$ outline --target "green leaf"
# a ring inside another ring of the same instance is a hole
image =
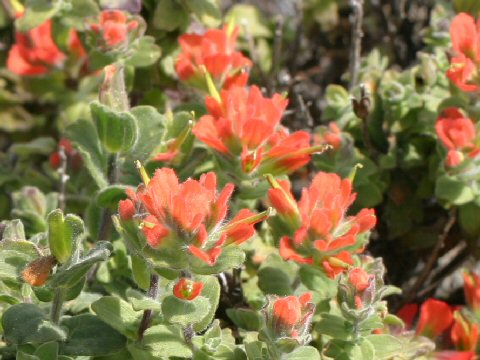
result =
[[[318,333],[327,335],[332,337],[338,339],[346,340],[351,338],[352,334],[351,324],[342,317],[333,314],[325,313],[317,324],[316,323],[315,329]]]
[[[131,255],[132,269],[133,277],[135,281],[140,288],[145,290],[149,288],[150,279],[151,271],[148,265],[142,257],[135,255]]]
[[[402,350],[403,346],[401,341],[395,337],[391,335],[385,334],[379,334],[377,335],[370,335],[365,337],[373,346],[375,350],[376,359],[381,360],[387,360],[399,354]]]
[[[142,342],[139,344],[132,344],[129,348],[135,359],[152,359],[157,358],[180,357],[188,358],[192,356],[192,351],[189,346],[185,343],[184,337],[181,329],[175,326],[163,325],[156,325],[146,330]],[[147,357],[138,357],[134,355],[137,353],[144,353]]]
[[[292,352],[285,355],[285,359],[290,360],[320,360],[320,355],[318,351],[314,347],[308,346],[302,346],[297,348],[293,351]]]
[[[311,266],[301,266],[299,271],[299,275],[303,284],[309,289],[313,291],[319,295],[321,299],[329,299],[335,297],[337,292],[337,282],[327,277],[327,275],[322,271],[318,269]]]
[[[217,27],[221,22],[221,12],[218,5],[218,2],[214,0],[185,0],[184,3],[188,8],[202,23],[209,27]]]
[[[78,249],[80,239],[84,232],[84,225],[82,219],[74,214],[68,214],[65,218],[61,209],[56,209],[49,213],[47,220],[48,222],[48,241],[51,253],[59,263],[64,264],[70,257],[72,253],[72,249]]]
[[[248,331],[259,331],[262,323],[262,320],[259,314],[255,311],[250,309],[235,308],[231,308],[226,310],[227,315],[232,321],[235,325],[239,327]]]
[[[110,185],[105,188],[100,190],[97,194],[96,200],[98,205],[104,208],[116,209],[119,201],[124,199],[127,197],[125,191],[128,188],[133,188],[128,186],[122,185]]]
[[[48,342],[41,345],[35,350],[34,355],[38,357],[39,359],[40,360],[53,360],[57,359],[59,350],[59,347],[58,342]]]
[[[23,224],[20,220],[16,219],[10,221],[6,220],[5,220],[0,223],[0,226],[4,228],[3,229],[1,240],[10,240],[14,241],[19,240],[25,240],[26,238]]]
[[[91,249],[87,254],[76,262],[72,263],[68,263],[63,266],[53,275],[51,277],[48,283],[49,287],[63,287],[70,288],[74,286],[83,279],[93,264],[97,263],[97,262],[106,260],[110,255],[112,248],[111,243],[104,241],[100,241],[95,244],[95,248]]]
[[[458,180],[453,177],[446,175],[444,175],[437,179],[435,190],[435,193],[438,198],[445,200],[455,205],[462,205],[468,203],[474,199],[474,194],[471,188],[462,182]]]
[[[191,301],[178,299],[177,297],[171,295],[164,298],[162,302],[162,313],[164,317],[169,323],[178,324],[184,327],[190,324],[194,324],[200,322],[210,310],[210,304],[208,299],[202,296],[198,296]]]
[[[296,274],[295,268],[290,263],[286,262],[277,254],[271,254],[262,264],[258,272],[258,287],[266,294],[273,294],[281,296],[285,296],[293,294],[293,290],[291,286],[292,283]]]
[[[66,21],[72,21],[76,27],[81,29],[81,27],[84,23],[86,18],[96,16],[100,11],[98,4],[93,0],[69,0],[71,8],[66,17]]]
[[[146,67],[155,64],[161,56],[161,48],[155,44],[155,38],[150,36],[143,36],[139,41],[138,45],[133,54],[126,62],[127,65],[131,65],[135,67]]]
[[[23,240],[14,241],[10,240],[2,240],[0,243],[0,280],[16,280],[25,266],[29,263],[37,258],[38,254],[34,246],[31,242]]]
[[[25,32],[34,28],[40,25],[54,16],[62,9],[63,5],[63,1],[33,0],[28,0],[25,4],[25,10],[23,16],[16,20],[16,29],[21,32]]]
[[[158,29],[168,31],[172,31],[178,28],[181,28],[187,24],[188,24],[189,18],[188,14],[183,7],[179,1],[173,0],[159,0],[156,8],[154,13],[153,22],[153,26]]]
[[[132,306],[128,303],[121,299],[113,296],[106,296],[92,303],[91,307],[98,317],[113,328],[129,338],[136,339],[137,337],[137,328],[142,314],[133,310]]]
[[[356,343],[335,339],[330,341],[324,354],[336,360],[355,360],[359,359],[366,360],[375,360],[375,350],[372,345],[369,341],[363,340],[359,343]]]
[[[480,212],[480,206],[473,202],[462,206],[459,209],[459,221],[462,228],[467,234],[472,236],[476,236],[480,235],[480,221],[478,221],[478,215]]]
[[[228,19],[233,19],[235,23],[240,25],[245,24],[248,28],[249,33],[253,38],[266,37],[271,37],[271,31],[266,24],[267,22],[261,13],[259,9],[255,5],[243,4],[235,4],[225,17]]]
[[[206,329],[212,321],[215,315],[216,310],[220,299],[220,284],[218,283],[218,279],[214,276],[198,276],[195,280],[203,282],[204,286],[202,290],[201,295],[209,300],[210,306],[209,311],[201,321],[195,324],[193,328],[195,332],[200,332]]]
[[[243,263],[245,259],[245,255],[243,251],[237,246],[229,246],[224,248],[222,252],[213,266],[207,264],[199,259],[192,257],[191,264],[191,269],[193,273],[198,274],[204,275],[217,274],[230,269],[234,268],[238,268]]]
[[[138,130],[136,120],[134,116],[128,112],[122,111],[115,111],[97,101],[95,101],[90,104],[91,113],[96,125],[97,131],[100,141],[107,151],[111,153],[126,152],[134,146],[137,140],[138,135]]]
[[[79,356],[103,356],[116,353],[126,346],[126,338],[107,324],[91,314],[83,314],[73,317],[63,317],[61,325],[66,327],[70,333],[67,341],[61,343],[60,348],[60,353],[64,355]]]
[[[50,137],[40,137],[26,143],[16,143],[10,147],[9,151],[18,155],[23,156],[28,156],[41,154],[47,156],[54,152],[56,148],[56,143],[54,139]]]
[[[67,335],[64,330],[57,326],[46,320],[44,313],[37,305],[23,303],[12,306],[5,311],[2,318],[2,326],[6,341],[16,344],[37,343],[43,343],[51,341],[64,341]]]
[[[65,130],[66,136],[70,139],[77,150],[81,155],[85,166],[100,189],[104,188],[109,184],[106,175],[107,161],[107,157],[100,144],[97,132],[92,122],[81,119],[67,126]]]

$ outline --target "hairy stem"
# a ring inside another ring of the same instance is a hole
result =
[[[62,306],[65,299],[65,290],[62,288],[57,288],[55,291],[53,301],[51,307],[50,318],[52,323],[57,324],[59,323],[60,318],[62,310]]]
[[[64,147],[60,146],[59,150],[59,154],[61,162],[59,170],[60,181],[59,186],[59,197],[58,195],[59,207],[60,209],[65,210],[66,204],[66,184],[69,178],[69,177],[66,172],[67,170],[67,158]]]
[[[149,327],[153,316],[153,311],[149,309],[144,311],[143,315],[138,331],[138,339],[142,340],[145,332]],[[156,299],[158,294],[158,288],[159,276],[156,274],[152,274],[150,277],[150,284],[148,292],[148,296],[152,299]]]

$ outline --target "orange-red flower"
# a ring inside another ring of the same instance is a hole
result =
[[[51,31],[53,23],[49,20],[26,32],[15,32],[15,38],[16,42],[12,47],[9,52],[7,60],[7,68],[14,73],[20,75],[41,75],[49,72],[51,68],[58,67],[62,65],[66,58],[65,54],[61,52],[53,40]]]
[[[108,48],[115,48],[125,44],[128,40],[128,36],[130,32],[138,28],[139,24],[137,20],[129,20],[125,12],[118,10],[105,10],[101,12],[98,23],[90,24],[90,29],[94,32],[100,35],[103,41]]]
[[[192,132],[198,139],[210,147],[222,156],[240,163],[241,171],[248,174],[256,171],[261,174],[283,174],[292,172],[310,161],[310,154],[320,149],[310,146],[310,136],[307,132],[299,131],[289,135],[286,129],[280,126],[280,121],[288,101],[277,93],[271,98],[265,98],[258,87],[254,86],[249,88],[237,87],[222,91],[219,97],[206,97],[206,104],[209,114],[201,117],[199,121],[194,127]]]
[[[78,171],[82,167],[83,161],[81,156],[73,147],[70,141],[65,138],[60,138],[58,145],[58,149],[62,148],[66,157],[67,162],[71,167],[73,171]],[[62,162],[60,151],[59,150],[52,153],[49,158],[49,161],[52,168],[56,169],[60,167]]]
[[[450,150],[469,150],[474,147],[475,133],[475,128],[471,119],[467,118],[460,112],[458,108],[448,108],[443,111],[441,115],[436,121],[435,128],[437,135],[445,147]]]
[[[396,315],[404,321],[406,330],[407,329],[411,329],[413,327],[413,323],[416,316],[417,315],[419,306],[417,304],[413,303],[408,303],[410,304],[406,304],[400,308]]]
[[[464,285],[464,289],[465,299],[470,309],[480,318],[480,278],[477,274],[472,271],[467,271],[463,273]]]
[[[181,278],[175,285],[173,289],[173,293],[177,298],[190,301],[195,299],[199,295],[200,295],[204,285],[202,282],[196,282],[185,278]]]
[[[438,360],[471,360],[476,359],[475,352],[471,351],[442,351],[435,354],[435,359]]]
[[[454,320],[453,325],[451,331],[451,338],[457,350],[468,351],[475,351],[477,344],[479,336],[479,326],[476,324],[470,321],[458,310],[453,313]]]
[[[296,217],[300,219],[298,227],[294,229],[293,237],[285,236],[280,239],[280,255],[286,260],[292,260],[300,263],[321,265],[326,273],[332,278],[352,265],[353,261],[351,253],[360,251],[363,245],[358,237],[373,228],[376,222],[376,218],[373,209],[363,209],[355,216],[346,216],[347,208],[355,201],[356,194],[352,192],[352,183],[347,179],[341,179],[338,175],[320,172],[314,178],[309,188],[303,188],[302,197],[295,208],[294,203],[294,198],[285,185],[269,190],[269,199],[272,206],[279,209],[279,217],[290,225],[294,224],[292,213],[297,212]]]
[[[341,147],[342,141],[341,131],[336,123],[332,122],[326,127],[322,127],[319,132],[315,134],[315,144],[330,145],[334,150],[338,150]]]
[[[274,296],[269,296],[267,304],[263,311],[265,317],[268,330],[274,339],[280,339],[286,337],[296,339],[299,343],[303,344],[308,342],[310,338],[309,331],[311,320],[316,306],[311,301],[311,293],[305,293],[300,296],[289,296],[281,298]]]
[[[129,199],[121,201],[119,205],[119,211],[123,221],[132,219],[132,208],[141,220],[142,230],[149,245],[153,248],[160,249],[164,246],[168,247],[173,244],[210,265],[214,265],[224,246],[232,244],[240,244],[248,239],[255,233],[254,224],[265,219],[266,213],[256,214],[247,209],[242,209],[230,222],[224,223],[228,208],[227,203],[234,189],[233,184],[227,184],[221,192],[217,192],[217,182],[216,175],[212,172],[202,175],[199,181],[190,179],[180,183],[174,171],[168,168],[163,168],[156,171],[154,177],[138,188],[137,192],[127,191]]]
[[[203,34],[185,34],[179,37],[179,41],[182,51],[178,57],[175,66],[177,74],[182,81],[186,81],[195,86],[206,89],[205,70],[211,75],[215,83],[221,88],[227,89],[232,86],[245,86],[248,79],[248,74],[245,70],[252,66],[252,62],[241,53],[235,50],[235,45],[239,30],[238,28],[232,28],[225,26],[221,29],[212,29],[208,30]]]
[[[350,284],[354,286],[355,290],[358,292],[362,292],[369,286],[371,278],[373,277],[364,270],[365,269],[359,268],[353,268],[348,274],[348,280]]]
[[[478,90],[478,86],[475,83],[475,77],[477,76],[478,64],[480,60],[480,35],[479,37],[480,22],[476,23],[473,17],[465,13],[459,13],[453,20],[451,24],[450,32],[453,50],[456,54],[451,60],[451,65],[449,70],[447,71],[447,75],[455,85],[459,87],[461,90],[469,92]]]
[[[453,321],[453,317],[451,307],[446,303],[442,301],[434,299],[428,299],[421,306],[419,319],[416,331],[417,335],[423,335],[432,338],[436,337],[449,328]],[[439,314],[443,314],[440,317]]]

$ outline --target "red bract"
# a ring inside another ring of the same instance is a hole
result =
[[[478,325],[470,321],[463,316],[461,312],[457,310],[453,313],[454,320],[453,325],[451,331],[451,339],[455,345],[456,349],[460,350],[469,351],[475,351],[477,345],[479,334],[479,329]]]
[[[311,293],[306,293],[298,297],[292,296],[281,298],[274,296],[269,297],[269,301],[267,305],[263,310],[269,332],[276,339],[288,337],[296,339],[299,343],[303,344],[309,342],[309,329],[315,306],[311,301]]]
[[[62,148],[66,157],[67,163],[71,166],[72,170],[77,171],[81,168],[83,162],[81,156],[73,147],[70,141],[65,138],[59,139],[58,148]],[[49,160],[51,167],[55,169],[59,168],[61,165],[61,158],[60,151],[56,151],[50,155]]]
[[[453,49],[457,55],[451,59],[451,66],[447,73],[452,82],[464,91],[476,91],[479,87],[471,81],[473,81],[477,71],[477,65],[480,59],[479,35],[480,21],[476,24],[472,16],[464,13],[459,13],[454,19],[451,24],[450,31]]]
[[[462,152],[455,150],[449,150],[447,154],[447,156],[445,160],[445,166],[449,168],[459,166],[457,165],[461,164],[464,159]]]
[[[119,211],[122,218],[128,220],[132,218],[131,208],[138,209],[138,214],[143,220],[141,224],[143,232],[149,245],[154,248],[160,248],[174,242],[183,246],[188,250],[190,254],[210,265],[214,265],[224,246],[232,244],[240,244],[248,239],[255,233],[254,224],[265,219],[266,213],[256,214],[247,209],[243,209],[230,221],[224,224],[224,220],[228,211],[227,203],[234,189],[233,184],[227,184],[219,194],[216,188],[216,175],[212,172],[202,175],[199,181],[189,179],[184,182],[180,183],[174,171],[168,168],[163,168],[156,171],[154,177],[144,185],[140,186],[136,193],[128,191],[129,199],[120,202]]]
[[[201,292],[203,288],[204,284],[201,282],[195,282],[191,280],[185,278],[181,278],[175,285],[173,289],[173,293],[177,298],[190,301],[196,298]]]
[[[248,79],[248,74],[244,70],[252,66],[251,61],[235,49],[236,40],[238,35],[239,29],[225,26],[221,29],[212,29],[208,30],[203,34],[185,34],[179,37],[179,41],[182,51],[178,57],[175,65],[177,73],[180,79],[201,88],[206,88],[205,70],[211,75],[216,84],[226,89],[232,86],[245,86]]]
[[[201,117],[199,121],[194,127],[192,132],[198,139],[210,147],[222,156],[241,163],[241,170],[245,173],[251,173],[255,170],[261,174],[271,173],[276,174],[290,173],[309,162],[310,154],[320,149],[310,146],[310,136],[307,132],[301,131],[289,135],[287,131],[279,125],[283,113],[287,105],[288,101],[277,93],[271,98],[265,98],[258,87],[254,86],[249,88],[235,87],[228,90],[223,90],[219,98],[207,97],[206,104],[209,114]]]
[[[292,229],[294,233],[293,238],[285,235],[280,241],[280,255],[286,260],[293,260],[299,263],[321,265],[327,274],[333,278],[339,273],[350,267],[353,263],[351,253],[361,251],[362,244],[357,237],[375,227],[376,219],[373,209],[363,209],[355,216],[346,216],[348,208],[355,200],[356,194],[352,192],[352,186],[350,181],[346,179],[341,179],[338,175],[320,172],[314,178],[309,188],[304,188],[296,210],[294,205],[294,196],[284,187],[279,187],[269,190],[269,198],[272,205],[279,210],[279,217],[290,225],[300,223],[297,228]],[[292,215],[285,216],[287,208],[291,212],[296,211],[296,217]]]
[[[353,285],[357,292],[362,292],[369,286],[372,276],[367,273],[366,271],[361,268],[353,268],[348,274],[348,280],[351,285]]]
[[[331,122],[328,127],[329,128],[323,127],[322,128],[319,134],[315,134],[315,143],[323,145],[330,145],[334,150],[338,150],[341,147],[342,141],[341,131],[335,123]]]
[[[471,351],[463,351],[465,352],[457,351],[443,351],[435,354],[435,359],[438,360],[472,360],[476,358],[475,356],[475,352]]]
[[[477,274],[472,271],[467,271],[463,273],[464,285],[464,289],[465,299],[467,303],[471,310],[473,310],[476,314],[480,314],[480,278]]]
[[[447,329],[452,324],[453,318],[452,311],[449,305],[445,302],[434,299],[427,299],[422,305],[420,311],[420,315],[416,330],[416,334],[434,338],[438,336]]]
[[[104,10],[100,15],[98,23],[90,24],[90,29],[101,36],[104,42],[110,49],[125,44],[128,40],[129,31],[130,32],[138,28],[139,24],[137,20],[128,20],[126,13],[119,10]]]
[[[448,108],[443,111],[441,116],[437,120],[435,127],[437,135],[445,147],[450,150],[468,150],[474,148],[475,132],[475,128],[472,120],[463,116],[459,109],[455,108]]]
[[[409,304],[406,304],[398,311],[396,315],[399,317],[404,321],[406,330],[407,329],[411,329],[413,326],[413,322],[417,314],[419,308],[417,304],[413,303]]]
[[[7,60],[7,66],[9,70],[18,75],[39,75],[47,73],[51,68],[61,66],[66,58],[65,54],[61,52],[53,40],[51,32],[52,24],[51,19],[42,24],[26,32],[15,32],[15,38],[16,42],[12,47],[9,52]]]

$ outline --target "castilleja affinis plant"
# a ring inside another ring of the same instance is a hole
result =
[[[272,19],[266,7],[209,0],[110,1],[32,1],[6,0],[2,2],[0,31],[5,52],[1,76],[0,169],[0,272],[0,359],[57,360],[157,359],[302,360],[478,359],[480,323],[480,277],[477,272],[480,201],[478,111],[480,44],[479,6],[472,0],[456,0],[429,5],[414,1],[392,7],[385,4],[298,1],[295,12]],[[394,37],[413,16],[412,6],[427,6],[430,22],[410,43]],[[340,36],[342,20],[351,21],[350,49],[327,50]],[[413,60],[394,63],[411,43],[428,45]],[[362,53],[361,45],[386,36],[397,46],[392,52],[376,43]],[[395,24],[389,18],[396,7],[406,7]],[[389,28],[377,39],[374,28],[385,22]],[[348,50],[341,62],[334,54]]]

